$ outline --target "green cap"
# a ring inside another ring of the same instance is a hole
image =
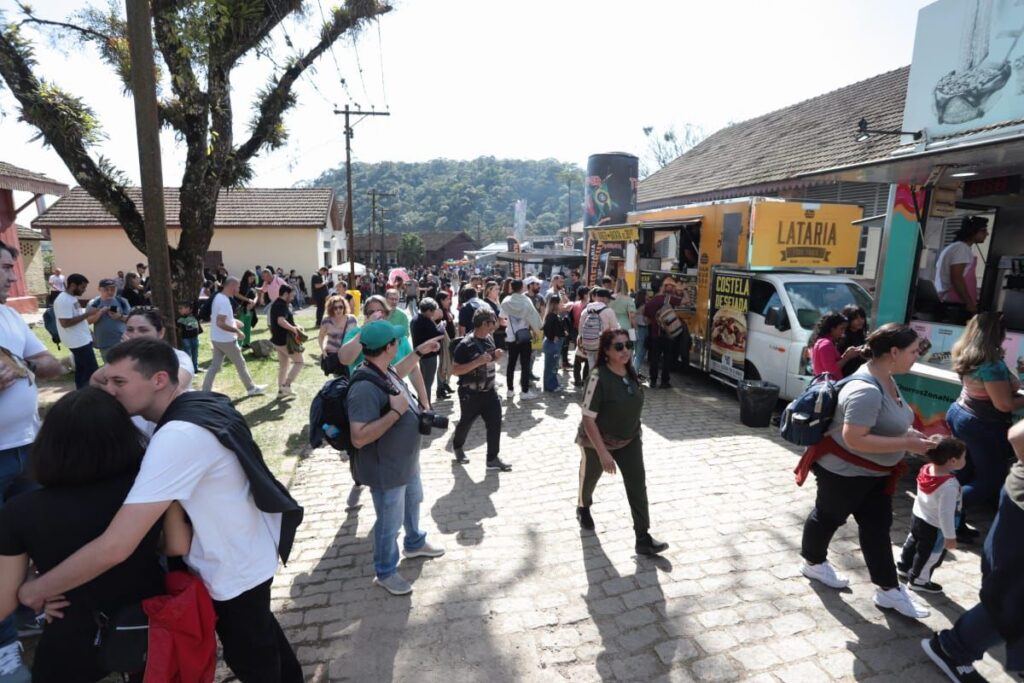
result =
[[[384,347],[392,341],[407,335],[409,331],[404,326],[394,325],[384,320],[377,320],[369,323],[363,326],[360,331],[360,341],[363,347],[367,349],[379,349]]]

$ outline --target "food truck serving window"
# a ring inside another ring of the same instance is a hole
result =
[[[787,294],[794,307],[800,326],[807,330],[812,330],[823,314],[841,310],[847,305],[853,304],[861,307],[866,311],[871,309],[871,300],[868,294],[856,284],[844,282],[829,283],[815,282],[792,282],[784,285]]]

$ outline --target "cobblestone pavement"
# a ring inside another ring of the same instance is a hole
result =
[[[307,510],[290,565],[280,571],[274,587],[274,607],[312,681],[781,681],[788,683],[840,680],[917,682],[943,680],[921,652],[918,642],[976,603],[980,576],[978,549],[957,550],[935,574],[947,594],[927,597],[933,615],[922,624],[876,608],[852,523],[841,529],[832,546],[832,561],[851,575],[851,589],[839,593],[810,583],[798,574],[798,549],[803,520],[813,501],[814,483],[798,489],[792,481],[797,452],[769,431],[740,426],[735,394],[702,377],[677,378],[673,390],[647,390],[643,437],[654,535],[672,544],[661,560],[635,557],[628,508],[619,478],[605,475],[599,484],[593,509],[598,531],[581,533],[574,517],[579,457],[572,440],[579,420],[578,393],[509,405],[505,411],[502,456],[516,468],[510,474],[484,473],[483,424],[475,425],[466,449],[472,462],[464,467],[451,463],[451,430],[424,443],[422,523],[432,541],[448,548],[443,559],[403,561],[399,570],[415,587],[411,596],[393,598],[372,584],[370,531],[375,517],[367,491],[361,510],[344,509],[350,482],[347,465],[329,450],[316,451],[298,466],[291,489]],[[893,541],[901,544],[908,527],[914,480],[908,475],[897,497]],[[988,657],[978,668],[993,681],[1010,681],[997,662]]]

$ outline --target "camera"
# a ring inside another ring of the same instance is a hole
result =
[[[444,430],[448,429],[449,420],[446,416],[439,415],[431,411],[425,411],[419,414],[418,421],[418,430],[421,435],[429,435],[433,428]]]

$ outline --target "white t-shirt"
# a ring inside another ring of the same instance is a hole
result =
[[[63,275],[54,274],[49,277],[48,282],[50,286],[53,291],[62,292],[65,290],[65,279]]]
[[[250,490],[250,485],[236,454],[224,447],[211,432],[190,422],[172,421],[164,425],[153,437],[148,446],[138,475],[124,504],[140,504],[178,500],[193,524],[193,540],[185,562],[199,574],[214,600],[229,600],[273,577],[276,570],[281,526],[281,513],[263,513],[256,506]]]
[[[70,349],[75,349],[91,344],[93,340],[89,325],[84,319],[70,327],[64,327],[59,321],[63,319],[70,319],[81,315],[84,311],[77,298],[66,292],[62,292],[55,300],[53,306],[57,324],[59,337],[62,343]]]
[[[179,349],[174,349],[176,355],[179,363],[179,367],[185,371],[188,375],[187,385],[184,387],[186,391],[192,391],[191,385],[194,375],[191,357],[183,351]],[[130,417],[133,423],[148,439],[152,438],[156,428],[156,423],[148,420],[138,415]]]
[[[218,293],[214,298],[211,307],[211,331],[210,335],[211,341],[218,342],[233,342],[237,340],[237,336],[220,328],[217,323],[218,316],[225,315],[225,323],[230,326],[234,326],[235,322],[230,300],[224,293]]]
[[[940,254],[936,266],[935,287],[941,298],[945,292],[953,289],[950,273],[951,265],[965,265],[973,263],[974,257],[971,246],[961,241],[957,240],[946,247]]]
[[[22,378],[0,392],[0,451],[26,445],[33,442],[39,429],[38,396],[36,386],[30,383],[28,378]],[[23,359],[38,355],[46,350],[44,345],[35,335],[16,311],[6,305],[0,304],[0,345],[15,355]]]

